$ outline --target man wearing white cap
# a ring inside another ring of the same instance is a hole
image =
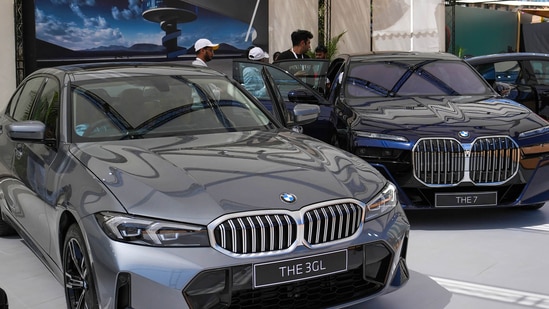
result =
[[[219,44],[214,44],[209,40],[204,38],[200,38],[195,42],[194,47],[196,54],[196,59],[191,64],[197,66],[202,66],[207,67],[206,63],[213,59],[214,51],[219,48]]]
[[[265,97],[266,95],[266,90],[264,82],[262,76],[258,67],[254,66],[247,66],[243,71],[243,87],[247,90],[253,95],[258,98]],[[253,61],[268,62],[269,55],[259,47],[255,47],[250,49],[248,53],[248,59]]]

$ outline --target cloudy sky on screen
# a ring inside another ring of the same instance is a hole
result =
[[[139,0],[35,0],[35,14],[36,38],[73,50],[85,50],[105,46],[115,45],[129,47],[135,44],[146,43],[162,45],[162,38],[165,34],[158,23],[147,21],[142,16],[142,11]],[[240,49],[247,49],[252,43],[245,41],[248,24],[199,8],[198,17],[195,21],[177,25],[182,32],[178,40],[178,46],[190,48],[198,38],[206,37],[215,43],[226,43]]]

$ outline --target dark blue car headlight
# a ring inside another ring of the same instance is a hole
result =
[[[108,237],[118,241],[136,244],[154,246],[172,246],[195,247],[204,247],[210,245],[207,230],[205,226],[186,224],[130,215],[117,213],[104,212],[96,214],[96,218],[99,224]]]
[[[363,137],[372,139],[376,139],[389,140],[400,142],[407,142],[409,141],[406,137],[402,136],[395,135],[389,134],[379,133],[360,131],[356,131],[356,135],[359,137]]]
[[[549,126],[543,126],[545,127],[538,128],[520,133],[519,135],[519,139],[527,138],[531,137],[545,134],[549,133]]]
[[[388,183],[384,189],[373,199],[368,203],[366,205],[367,210],[364,221],[368,221],[388,213],[395,208],[399,204],[398,199],[396,188],[392,183]]]

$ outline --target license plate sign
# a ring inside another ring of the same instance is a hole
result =
[[[333,252],[309,256],[305,257],[258,264],[253,264],[253,274],[254,288],[274,285],[303,280],[327,275],[346,271],[348,266],[347,249]]]
[[[468,193],[437,193],[435,196],[435,207],[458,207],[481,206],[493,206],[497,205],[497,192],[472,192]]]

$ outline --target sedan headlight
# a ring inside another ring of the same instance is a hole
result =
[[[378,217],[383,215],[389,212],[393,209],[398,205],[398,197],[397,193],[396,188],[392,183],[388,183],[386,187],[373,199],[366,205],[367,211],[365,218],[365,221],[371,220]]]
[[[207,230],[204,226],[185,224],[154,219],[143,217],[131,216],[126,214],[112,213],[105,212],[96,214],[96,218],[104,232],[113,240],[143,245],[156,246],[171,246],[202,247],[209,246],[209,242]]]
[[[356,135],[360,137],[364,137],[374,139],[390,140],[394,141],[403,142],[407,142],[409,141],[406,137],[402,136],[386,134],[369,132],[364,132],[358,131],[357,130]]]

